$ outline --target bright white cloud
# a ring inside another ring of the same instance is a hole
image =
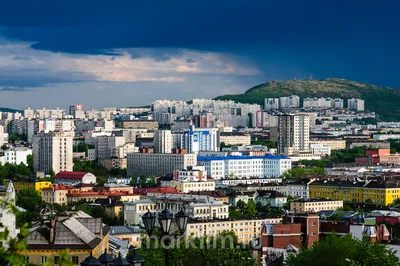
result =
[[[0,71],[9,77],[17,76],[24,79],[29,79],[32,75],[37,80],[43,79],[43,84],[59,82],[94,81],[125,82],[182,82],[194,75],[227,76],[242,76],[255,75],[259,73],[257,69],[245,66],[233,57],[218,53],[187,50],[177,50],[159,49],[166,60],[161,60],[144,53],[142,49],[116,49],[111,51],[120,55],[94,55],[59,53],[48,51],[35,50],[31,47],[31,43],[3,41],[0,40]],[[3,84],[0,77],[0,85],[11,86],[15,84]]]

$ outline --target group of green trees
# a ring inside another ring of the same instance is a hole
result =
[[[347,163],[354,163],[356,157],[361,157],[366,155],[367,147],[364,146],[360,147],[356,147],[348,149],[340,150],[331,150],[331,156],[322,158],[321,160],[302,160],[297,162],[297,165],[301,165],[306,167],[305,170],[305,174],[314,174],[313,172],[319,173],[322,172],[323,174],[323,168],[332,166],[332,164]],[[298,172],[296,173],[300,173],[304,170],[293,170]],[[307,173],[308,170],[312,173]],[[297,168],[295,166],[292,170]]]
[[[143,188],[153,188],[157,187],[157,183],[155,177],[151,177],[147,178],[146,176],[142,175],[141,175],[138,180],[136,177],[132,177],[131,180],[130,185],[133,186]]]
[[[239,200],[236,204],[236,206],[230,206],[229,209],[229,217],[232,218],[249,218],[247,219],[255,218],[257,215],[256,203],[253,199],[249,199],[247,203],[241,200]]]
[[[243,218],[249,219],[256,218],[260,218],[281,217],[284,213],[284,209],[277,207],[273,207],[270,203],[264,204],[260,202],[255,203],[254,199],[249,199],[247,203],[241,200],[237,202],[236,206],[229,207],[229,217],[234,219]]]
[[[187,240],[183,239],[179,239],[179,245],[176,244],[178,240],[172,240],[168,254],[170,265],[179,266],[203,266],[226,265],[244,265],[253,266],[257,265],[256,260],[250,257],[251,253],[250,246],[239,243],[238,238],[233,232],[222,232],[221,234],[215,237],[192,237]],[[165,254],[163,249],[152,237],[151,239],[143,238],[141,248],[136,250],[136,253],[145,259],[145,265],[164,265],[165,259]],[[131,257],[134,254],[131,252],[127,257]]]
[[[390,144],[390,148],[391,146],[390,151],[392,153],[400,153],[400,139],[391,139],[389,140]]]
[[[281,177],[285,179],[288,178],[299,178],[307,176],[312,175],[324,174],[324,168],[323,168],[315,166],[313,167],[307,168],[297,167],[293,167],[293,168],[288,170],[284,173],[283,173]]]
[[[269,148],[277,148],[277,143],[273,141],[262,139],[251,140],[251,145],[260,145],[267,146]]]
[[[386,266],[396,266],[400,265],[400,260],[395,254],[395,252],[391,250],[385,245],[380,243],[372,242],[367,237],[361,240],[353,238],[351,235],[340,236],[334,235],[329,235],[326,239],[315,243],[309,248],[302,248],[300,252],[301,253],[290,255],[284,265],[293,266],[365,266],[373,266],[377,265]]]
[[[17,165],[7,163],[3,165],[0,164],[0,185],[4,184],[4,179],[9,178],[25,178],[31,176],[33,172],[33,157],[30,155],[28,155],[27,160],[28,166],[22,163]]]

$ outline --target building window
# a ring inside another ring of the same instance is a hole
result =
[[[316,222],[312,222],[311,226],[316,226]]]
[[[60,260],[60,257],[59,256],[55,256],[54,259],[54,264],[59,264]]]
[[[47,257],[45,256],[41,256],[41,264],[45,264],[47,259]]]
[[[312,231],[311,236],[316,236],[316,234],[317,233],[313,232]]]
[[[79,257],[77,256],[72,256],[71,260],[72,258],[72,263],[75,264],[79,264]]]

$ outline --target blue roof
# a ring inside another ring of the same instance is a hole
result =
[[[288,159],[288,157],[282,155],[278,155],[266,154],[263,156],[198,156],[197,159],[199,161],[204,161],[223,160],[234,160],[253,159],[278,159],[276,160],[283,159]]]

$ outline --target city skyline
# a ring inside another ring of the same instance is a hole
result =
[[[398,3],[387,1],[375,4],[358,1],[327,3],[312,0],[301,3],[290,1],[283,3],[264,1],[252,1],[243,5],[240,1],[188,3],[181,1],[171,4],[160,2],[149,3],[90,1],[83,4],[73,1],[55,4],[48,1],[13,3],[6,3],[0,14],[0,106],[20,109],[28,105],[38,109],[43,106],[64,108],[76,102],[82,103],[86,108],[117,106],[125,107],[146,105],[157,99],[189,100],[198,97],[210,98],[229,93],[241,93],[253,86],[271,80],[303,79],[312,76],[316,79],[335,77],[396,88],[400,87],[400,81],[396,71],[400,55],[396,50],[400,42],[395,12]]]

